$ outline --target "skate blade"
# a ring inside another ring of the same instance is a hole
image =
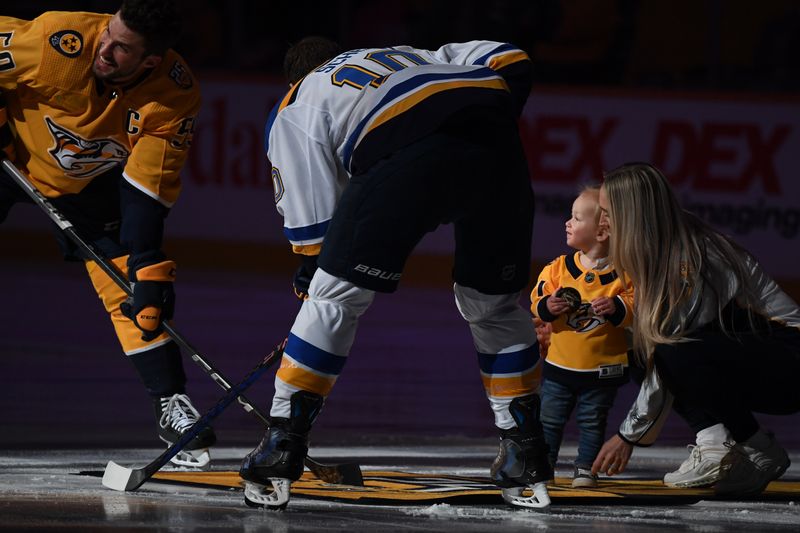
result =
[[[290,498],[290,490],[291,480],[284,478],[268,478],[272,486],[272,492],[266,493],[267,486],[248,481],[245,482],[245,503],[251,507],[265,507],[272,510],[282,510],[286,508]]]
[[[182,450],[169,461],[174,465],[203,470],[208,470],[210,467],[210,456],[209,451],[206,447],[205,449],[189,450]]]
[[[506,488],[502,489],[502,495],[504,500],[509,504],[513,506],[527,508],[543,510],[548,508],[551,504],[551,500],[548,493],[545,481],[528,486],[532,493],[529,497],[522,494],[526,487],[522,487]]]

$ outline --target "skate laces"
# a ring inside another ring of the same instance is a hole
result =
[[[170,426],[181,433],[191,427],[199,418],[199,412],[194,408],[186,394],[175,394],[169,398],[165,397],[161,398],[161,403],[163,411],[159,423],[162,428]]]

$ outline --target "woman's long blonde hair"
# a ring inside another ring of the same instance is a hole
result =
[[[724,259],[742,290],[740,295],[751,309],[759,306],[749,286],[748,269],[741,248],[680,207],[667,179],[659,169],[647,163],[628,163],[606,173],[603,185],[608,202],[611,221],[611,257],[618,270],[630,277],[636,289],[633,328],[634,350],[647,360],[657,344],[670,344],[686,340],[689,326],[688,319],[680,311],[681,305],[700,281],[711,286],[718,295],[728,280],[708,275],[705,262],[707,246],[713,246]],[[722,326],[721,308],[728,302],[718,302],[718,317]]]

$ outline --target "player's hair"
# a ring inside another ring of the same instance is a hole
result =
[[[173,1],[169,0],[124,0],[119,10],[121,19],[128,28],[143,37],[146,49],[145,55],[153,54],[163,56],[169,48],[173,47],[181,35],[181,21],[180,16]]]
[[[667,179],[659,169],[647,163],[627,163],[605,174],[603,187],[608,200],[612,234],[611,240],[611,257],[618,270],[631,278],[636,291],[633,330],[634,348],[641,357],[648,360],[657,344],[673,344],[687,339],[691,325],[679,309],[692,290],[697,290],[700,283],[707,284],[706,293],[724,294],[728,279],[710,275],[706,260],[708,248],[713,248],[724,261],[724,266],[736,280],[739,290],[736,300],[752,311],[761,307],[749,280],[746,252],[732,241],[714,230],[703,221],[680,207]],[[719,325],[725,330],[721,307],[729,302],[717,302]]]
[[[339,54],[341,50],[337,43],[327,38],[319,36],[310,36],[304,38],[289,48],[284,58],[284,62],[283,67],[285,75],[290,84],[294,84],[301,79],[318,66]]]
[[[595,211],[594,215],[595,219],[595,224],[599,224],[601,216],[601,211],[598,200],[601,184],[586,184],[581,187],[579,191],[578,196],[586,195],[591,196],[595,203]]]

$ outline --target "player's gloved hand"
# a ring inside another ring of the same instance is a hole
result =
[[[314,274],[317,268],[317,255],[311,256],[302,255],[301,257],[302,263],[295,273],[293,280],[293,286],[295,294],[299,299],[304,300],[308,298],[309,287]]]
[[[163,322],[172,318],[174,313],[175,295],[173,286],[176,268],[174,261],[163,261],[163,262],[139,268],[135,273],[133,287],[133,295],[120,305],[120,309],[123,315],[131,319],[142,332],[142,340],[151,341],[163,332]]]

